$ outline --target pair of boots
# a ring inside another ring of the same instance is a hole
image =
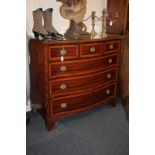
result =
[[[39,35],[40,36],[45,39],[58,39],[63,37],[63,35],[59,34],[55,28],[53,27],[52,22],[52,16],[53,8],[50,8],[44,11],[43,12],[42,8],[40,8],[34,11],[33,12],[33,22],[34,20],[33,32],[36,39],[39,39]],[[43,18],[44,20],[44,25],[43,27],[42,20]]]

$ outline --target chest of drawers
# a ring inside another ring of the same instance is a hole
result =
[[[118,37],[112,38],[114,37],[106,38],[82,40],[74,40],[54,41],[46,42],[32,39],[29,43],[30,58],[31,62],[30,64],[31,86],[31,100],[33,104],[37,104],[41,107],[40,111],[43,115],[46,121],[48,131],[54,127],[56,121],[66,116],[90,109],[91,109],[101,104],[109,103],[115,106],[115,102],[117,94],[118,85],[119,67],[119,57],[121,49],[121,39]]]

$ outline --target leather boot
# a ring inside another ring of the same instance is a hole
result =
[[[47,39],[45,38],[50,39],[53,37],[50,33],[46,32],[48,31],[44,28],[42,21],[43,17],[43,12],[42,8],[38,8],[37,10],[33,11],[33,19],[34,23],[33,30],[32,30],[36,39],[40,39],[39,38],[40,35],[41,37]]]
[[[52,20],[53,8],[48,8],[47,10],[43,11],[44,25],[44,27],[47,31],[48,32],[52,34],[52,32],[54,36],[55,35],[57,37],[62,37],[62,35],[58,33],[58,32],[54,27],[52,24]]]

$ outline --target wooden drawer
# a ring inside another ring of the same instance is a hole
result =
[[[50,46],[49,49],[49,53],[48,51],[49,56],[49,60],[52,61],[61,61],[61,57],[63,57],[64,61],[67,60],[74,59],[79,57],[78,50],[79,46],[78,48],[78,45],[65,45],[63,46]]]
[[[67,112],[81,109],[86,108],[90,106],[94,106],[92,105],[97,104],[100,102],[101,102],[108,97],[116,95],[116,86],[114,82],[113,84],[106,86],[103,88],[99,90],[93,91],[88,93],[88,92],[84,94],[85,93],[76,95],[78,96],[73,96],[61,98],[54,100],[53,99],[51,103],[52,109],[52,114],[60,113],[63,112]]]
[[[99,56],[103,54],[103,43],[96,43],[92,44],[84,44],[80,45],[80,57],[92,57]]]
[[[67,78],[56,80],[52,80],[50,83],[50,96],[53,97],[59,97],[65,95],[69,95],[77,93],[84,92],[87,90],[93,89],[101,87],[103,87],[104,84],[108,82],[116,81],[117,77],[117,68],[112,68],[114,69],[109,69],[103,72],[96,73],[89,75],[89,74],[87,75],[74,78]]]
[[[118,52],[120,49],[120,41],[109,41],[111,42],[106,42],[105,45],[105,51],[106,55],[108,53],[114,52]]]
[[[83,74],[95,72],[97,70],[102,69],[106,67],[111,67],[115,65],[118,65],[118,55],[116,54],[117,55],[113,55],[100,58],[95,58],[84,60],[67,61],[63,62],[54,62],[49,64],[49,78],[52,79],[60,77],[72,76],[77,75],[81,75]]]

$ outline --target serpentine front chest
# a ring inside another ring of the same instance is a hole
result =
[[[94,39],[80,40],[74,40],[52,41],[46,42],[32,39],[29,43],[30,56],[31,60],[30,68],[31,76],[31,99],[33,104],[39,104],[41,108],[40,110],[45,118],[48,130],[52,129],[54,126],[56,121],[66,116],[87,110],[95,107],[102,104],[109,103],[115,106],[116,102],[115,102],[117,95],[118,86],[119,66],[119,57],[121,49],[121,37],[107,37],[105,38]]]

